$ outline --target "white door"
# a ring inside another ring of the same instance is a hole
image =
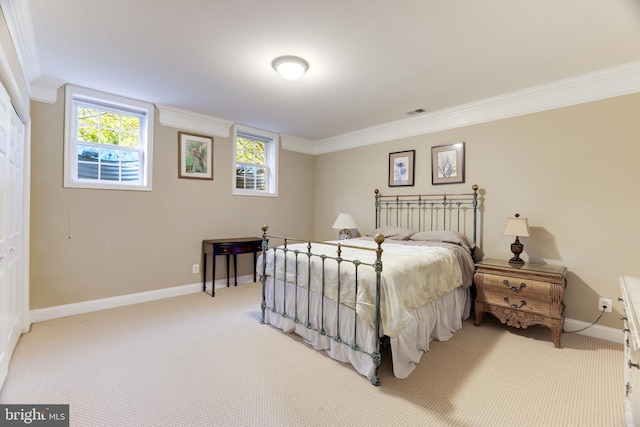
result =
[[[10,261],[9,251],[10,245],[8,236],[9,202],[8,192],[9,188],[9,159],[10,155],[9,148],[8,110],[9,100],[3,88],[0,88],[0,121],[0,384],[2,384],[7,374],[8,366],[10,355],[8,335],[9,335],[9,322],[7,316],[7,312],[9,305],[8,298],[9,268]]]
[[[15,113],[11,105],[6,91],[0,87],[0,273],[0,388],[6,377],[11,356],[20,335],[22,326],[22,302],[24,281],[23,274],[23,250],[22,246],[23,228],[24,162],[24,126]]]

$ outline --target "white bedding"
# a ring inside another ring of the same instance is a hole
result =
[[[420,245],[385,242],[383,246],[384,251],[382,257],[383,263],[381,289],[381,314],[383,334],[392,337],[397,336],[412,320],[410,311],[431,301],[463,284],[462,270],[456,254],[449,248],[424,244]],[[376,275],[373,267],[361,266],[358,270],[358,281],[357,312],[369,327],[375,327],[375,297]],[[324,280],[324,296],[338,302],[338,269],[336,260],[327,259],[323,262],[319,257],[312,257],[311,264],[312,271],[310,289],[315,292],[322,293]],[[299,285],[306,286],[308,281],[307,244],[287,245],[290,250],[287,255],[286,282],[296,283],[296,270]],[[354,307],[354,264],[343,261],[340,266],[340,303]],[[372,264],[376,258],[375,252],[343,247],[341,258]],[[336,257],[337,246],[314,244],[312,254]],[[367,248],[376,248],[377,244],[372,239],[350,239],[349,244]],[[275,273],[277,278],[283,278],[285,274],[284,257],[278,252]],[[273,257],[271,253],[267,257],[267,276],[273,276]],[[262,272],[262,258],[259,258],[257,271]],[[298,250],[302,253],[296,257],[294,250]]]
[[[381,334],[391,338],[394,375],[402,379],[409,375],[432,339],[446,340],[462,327],[462,319],[469,317],[470,305],[468,288],[471,283],[473,262],[469,254],[446,245],[437,245],[415,242],[408,244],[386,240],[383,244],[381,294]],[[292,318],[297,291],[298,307],[297,315],[302,321],[307,322],[307,278],[308,262],[306,244],[289,245],[286,269],[286,292],[283,292],[285,268],[281,251],[276,262],[274,279],[273,253],[267,255],[267,279],[266,298],[268,305],[275,301],[278,311],[283,311],[286,293],[288,316]],[[353,365],[360,373],[371,379],[375,368],[370,357],[279,315],[267,310],[265,321],[288,332],[294,331],[316,348],[326,350],[331,357]],[[359,266],[358,271],[358,295],[357,299],[358,345],[371,353],[375,342],[375,270],[369,266]],[[340,304],[341,320],[340,334],[348,343],[353,341],[353,274],[355,269],[351,263],[343,262],[340,266]],[[324,281],[325,309],[324,325],[329,335],[336,335],[335,315],[338,298],[336,261],[326,258],[324,262]],[[313,272],[310,285],[311,323],[317,325],[322,320],[319,315],[322,302],[322,274],[323,263],[319,257],[312,257],[311,268]],[[375,252],[343,247],[341,257],[370,264],[375,261]],[[335,257],[337,247],[315,244],[312,248],[312,254]],[[350,239],[349,244],[371,248],[378,247],[370,238]],[[262,273],[262,256],[258,262],[258,271]],[[296,273],[299,286],[295,291]],[[295,249],[300,251],[296,261]]]

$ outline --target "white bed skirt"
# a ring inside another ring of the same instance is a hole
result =
[[[342,340],[350,344],[354,342],[354,310],[344,305],[340,305],[339,327],[336,312],[336,302],[325,298],[324,301],[318,294],[311,292],[310,300],[311,308],[311,326],[319,330],[324,329],[326,336],[293,321],[296,298],[298,302],[297,313],[298,320],[304,323],[308,322],[307,307],[307,290],[298,286],[297,293],[293,284],[287,283],[285,292],[282,281],[277,281],[275,288],[275,305],[278,312],[284,312],[283,300],[286,291],[286,318],[266,308],[264,321],[286,332],[295,332],[316,349],[325,350],[330,357],[345,363],[349,363],[361,374],[371,380],[375,374],[375,366],[370,356],[332,339],[328,335],[335,335],[339,328]],[[414,310],[412,314],[413,320],[398,336],[390,339],[391,345],[394,377],[406,378],[415,368],[423,353],[429,350],[429,342],[434,339],[446,342],[454,333],[462,328],[462,320],[470,316],[471,300],[468,288],[459,287],[435,300]],[[375,330],[357,318],[357,345],[366,352],[371,353],[375,350]],[[265,293],[268,308],[274,305],[274,291],[273,278],[268,276],[266,282]],[[322,323],[321,308],[324,303],[324,323]]]

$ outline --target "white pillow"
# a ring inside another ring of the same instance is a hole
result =
[[[386,239],[395,240],[408,240],[416,232],[407,228],[391,226],[384,226],[376,229],[366,234],[370,237],[375,237],[376,234],[382,234]]]
[[[410,236],[410,240],[421,241],[436,241],[456,244],[471,249],[475,249],[475,244],[466,236],[458,232],[450,230],[439,230],[435,231],[425,231],[416,233]]]

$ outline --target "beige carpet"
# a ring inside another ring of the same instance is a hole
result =
[[[434,342],[414,372],[404,381],[393,377],[388,356],[382,361],[381,386],[377,388],[347,365],[341,364],[301,342],[298,338],[259,323],[260,289],[258,283],[217,290],[215,299],[201,293],[39,323],[18,342],[0,398],[0,403],[43,404],[70,403],[71,426],[482,426],[607,427],[624,426],[622,345],[574,334],[562,334],[563,349],[554,348],[547,328],[535,327],[519,331],[505,327],[488,315],[480,328],[466,320],[463,330],[446,343]]]

